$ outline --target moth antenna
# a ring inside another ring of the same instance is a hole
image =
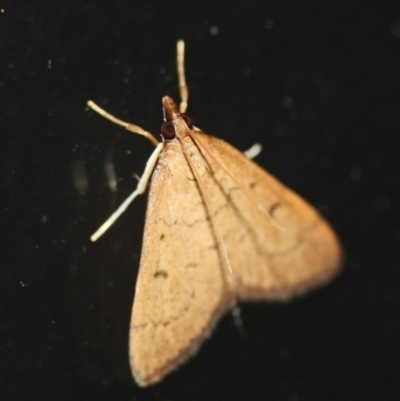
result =
[[[156,147],[160,142],[152,134],[138,126],[134,124],[126,122],[117,118],[104,110],[91,100],[87,102],[87,106],[105,118],[116,124],[121,126],[130,131],[136,134],[141,135],[152,142]]]
[[[178,80],[180,95],[181,100],[179,108],[180,113],[185,113],[187,109],[188,105],[188,100],[189,92],[188,87],[186,83],[184,63],[184,58],[185,44],[183,40],[179,40],[177,43],[177,68]]]

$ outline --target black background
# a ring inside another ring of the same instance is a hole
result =
[[[398,1],[234,1],[102,1],[3,1],[4,12],[0,14],[1,224],[0,335],[1,399],[10,400],[211,400],[321,400],[396,399],[399,393],[399,295],[400,229],[399,225],[400,49],[400,7]],[[220,137],[243,150],[260,141],[264,149],[256,161],[323,211],[342,239],[347,257],[344,273],[335,283],[288,305],[258,304],[242,306],[245,336],[237,332],[230,316],[225,317],[196,357],[158,385],[145,390],[137,388],[130,376],[127,354],[128,327],[141,246],[146,196],[141,197],[98,243],[89,243],[89,236],[136,186],[133,174],[141,174],[153,145],[111,124],[86,109],[85,103],[90,98],[121,118],[134,122],[158,135],[162,120],[161,97],[167,93],[176,99],[175,42],[185,38],[187,77],[190,90],[189,112],[204,131]],[[112,160],[119,180],[116,194],[109,190],[104,170],[105,160]],[[88,176],[85,191],[74,186],[74,177]]]

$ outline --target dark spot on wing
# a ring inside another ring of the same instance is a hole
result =
[[[249,189],[250,187],[251,189],[255,187],[256,185],[256,183],[255,182],[251,182],[249,185]]]
[[[168,277],[168,273],[166,271],[160,270],[158,271],[156,271],[153,276],[154,278],[159,279],[157,278],[162,278],[166,279]]]
[[[280,206],[280,204],[281,203],[277,202],[273,204],[272,204],[269,209],[268,212],[271,217],[273,217],[273,215]]]
[[[161,234],[160,239],[160,241],[163,241],[165,239],[165,235],[163,234]]]
[[[186,265],[186,268],[196,268],[198,265],[194,263],[190,263]]]

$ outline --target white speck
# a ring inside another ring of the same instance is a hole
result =
[[[298,401],[300,400],[300,396],[296,393],[291,393],[288,398],[288,401]]]
[[[356,166],[352,168],[350,172],[350,178],[353,180],[359,180],[362,176],[362,168],[358,166]]]
[[[105,173],[107,178],[107,182],[110,190],[112,192],[116,192],[117,188],[117,179],[115,171],[114,164],[111,158],[111,156],[105,163]]]
[[[400,39],[400,22],[398,21],[394,23],[393,23],[391,27],[391,34],[396,38]]]
[[[373,207],[374,211],[381,213],[381,212],[385,212],[390,209],[391,205],[391,201],[389,197],[385,194],[378,194],[373,201]]]
[[[52,61],[50,58],[47,62],[47,68],[50,69],[52,68]]]
[[[288,108],[293,104],[293,99],[289,96],[284,96],[281,102],[281,103],[283,107]]]
[[[85,161],[81,160],[76,160],[72,162],[71,171],[72,169],[72,176],[75,189],[81,194],[85,193],[88,187],[88,176],[87,174]]]
[[[40,222],[40,223],[44,225],[45,224],[49,221],[49,219],[47,215],[43,215],[42,217],[41,215]]]
[[[19,283],[21,287],[25,287],[27,285],[22,281],[19,282]]]
[[[290,356],[290,350],[288,348],[284,347],[279,351],[279,354],[281,357],[286,359],[287,358]]]
[[[269,30],[273,28],[274,24],[273,20],[268,18],[265,22],[264,24],[265,28]]]
[[[216,36],[218,33],[218,27],[214,25],[212,25],[211,27],[210,25],[209,31],[211,35]]]
[[[250,76],[251,72],[251,69],[248,67],[244,67],[242,70],[242,74],[247,77]]]
[[[328,205],[324,204],[320,205],[318,205],[318,211],[323,215],[328,215],[330,211],[330,209]]]

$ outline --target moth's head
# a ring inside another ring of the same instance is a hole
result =
[[[189,135],[189,131],[193,129],[193,122],[191,118],[186,114],[179,112],[179,109],[173,99],[168,96],[164,96],[162,100],[163,105],[164,117],[164,122],[161,127],[161,133],[165,141],[172,140],[176,138],[183,138]]]

